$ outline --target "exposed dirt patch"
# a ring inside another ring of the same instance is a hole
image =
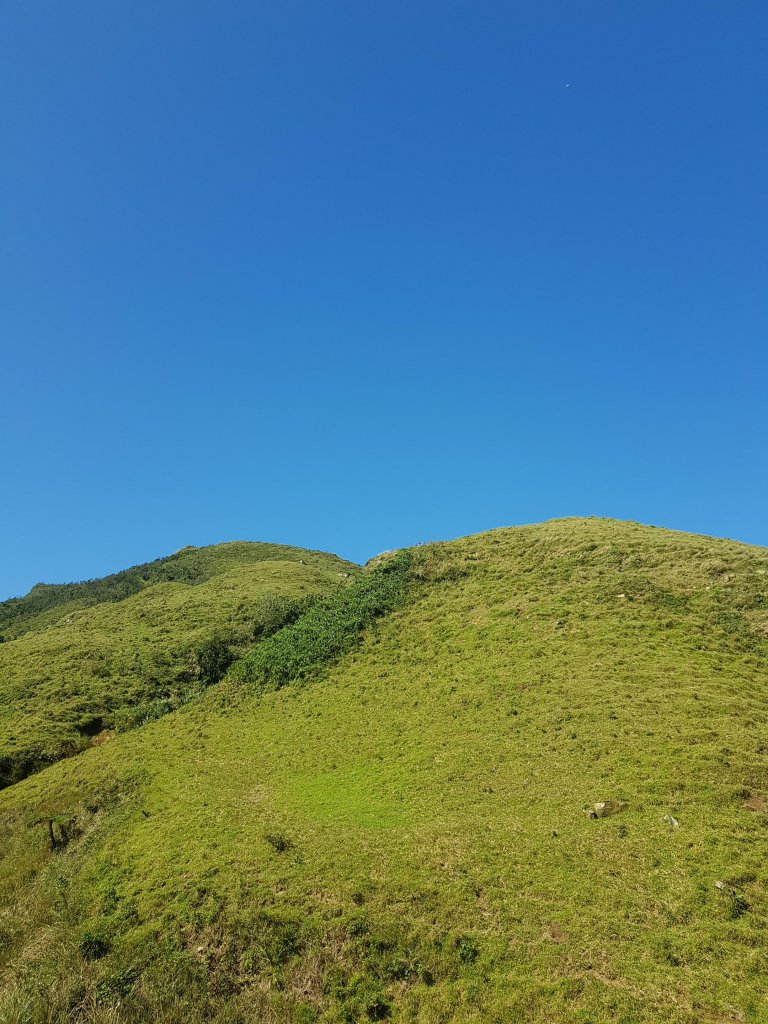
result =
[[[754,812],[763,813],[768,812],[768,801],[759,795],[753,794],[746,799],[743,804],[744,808]]]
[[[115,735],[114,731],[106,729],[104,729],[91,738],[91,746],[102,746],[111,740]]]

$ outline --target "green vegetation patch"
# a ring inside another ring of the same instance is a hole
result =
[[[408,586],[412,555],[404,550],[390,556],[343,590],[314,602],[296,622],[278,631],[254,648],[241,662],[237,674],[245,681],[280,687],[290,681],[308,677],[349,651],[357,644],[363,631],[378,619],[397,608],[404,602]]]
[[[221,679],[231,663],[253,645],[299,617],[313,599],[344,587],[359,569],[330,555],[321,555],[278,546],[237,544],[199,551],[197,566],[211,575],[202,582],[149,582],[136,594],[71,611],[54,621],[38,619],[27,632],[0,645],[0,787],[12,784],[55,761],[111,739],[111,734],[146,724],[189,702]],[[263,558],[266,553],[285,557]]]

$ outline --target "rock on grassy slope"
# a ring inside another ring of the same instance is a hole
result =
[[[358,568],[330,555],[271,544],[232,543],[203,548],[187,548],[173,556],[99,580],[58,586],[36,586],[27,597],[0,603],[0,623],[6,631],[0,650],[0,786],[12,783],[58,759],[88,747],[103,730],[128,727],[158,716],[187,699],[215,678],[225,666],[228,649],[239,650],[281,610],[290,615],[293,602],[336,589]]]
[[[416,1022],[759,1022],[768,1019],[765,853],[768,787],[768,551],[734,543],[603,520],[564,520],[421,547],[386,570],[386,560],[340,597],[312,610],[318,663],[302,662],[297,680],[269,670],[287,662],[281,633],[261,643],[223,682],[173,714],[35,775],[0,794],[3,1021],[202,1021],[347,1022],[389,1019]],[[622,812],[595,821],[584,811],[603,800],[623,801]],[[291,644],[309,650],[310,635],[298,620]],[[346,627],[356,614],[357,641]]]

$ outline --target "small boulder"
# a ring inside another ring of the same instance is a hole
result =
[[[609,800],[597,802],[588,810],[588,816],[593,819],[598,819],[607,817],[623,811],[627,805],[623,800]]]

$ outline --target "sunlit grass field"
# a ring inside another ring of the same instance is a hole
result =
[[[768,805],[768,551],[739,544],[604,520],[563,520],[416,548],[397,569],[406,583],[389,605],[383,602],[342,652],[291,679],[247,672],[248,659],[277,657],[278,634],[253,648],[224,681],[172,714],[34,775],[0,793],[3,987],[0,1021],[351,1022],[387,1019],[432,1024],[455,1022],[760,1022],[768,1020],[768,896],[765,872]],[[621,812],[595,821],[587,811],[602,800],[623,801]],[[326,617],[336,622],[341,614],[331,598]],[[347,606],[361,580],[349,577]],[[360,578],[386,570],[386,558]]]
[[[178,556],[119,574],[105,581],[33,590],[28,598],[0,604],[0,621],[5,613],[7,638],[0,646],[0,784],[7,784],[55,760],[87,748],[101,731],[124,728],[184,701],[202,685],[197,655],[202,645],[215,635],[236,650],[248,645],[267,599],[302,599],[337,589],[357,568],[331,555],[268,544],[232,543],[201,549],[186,549]]]

